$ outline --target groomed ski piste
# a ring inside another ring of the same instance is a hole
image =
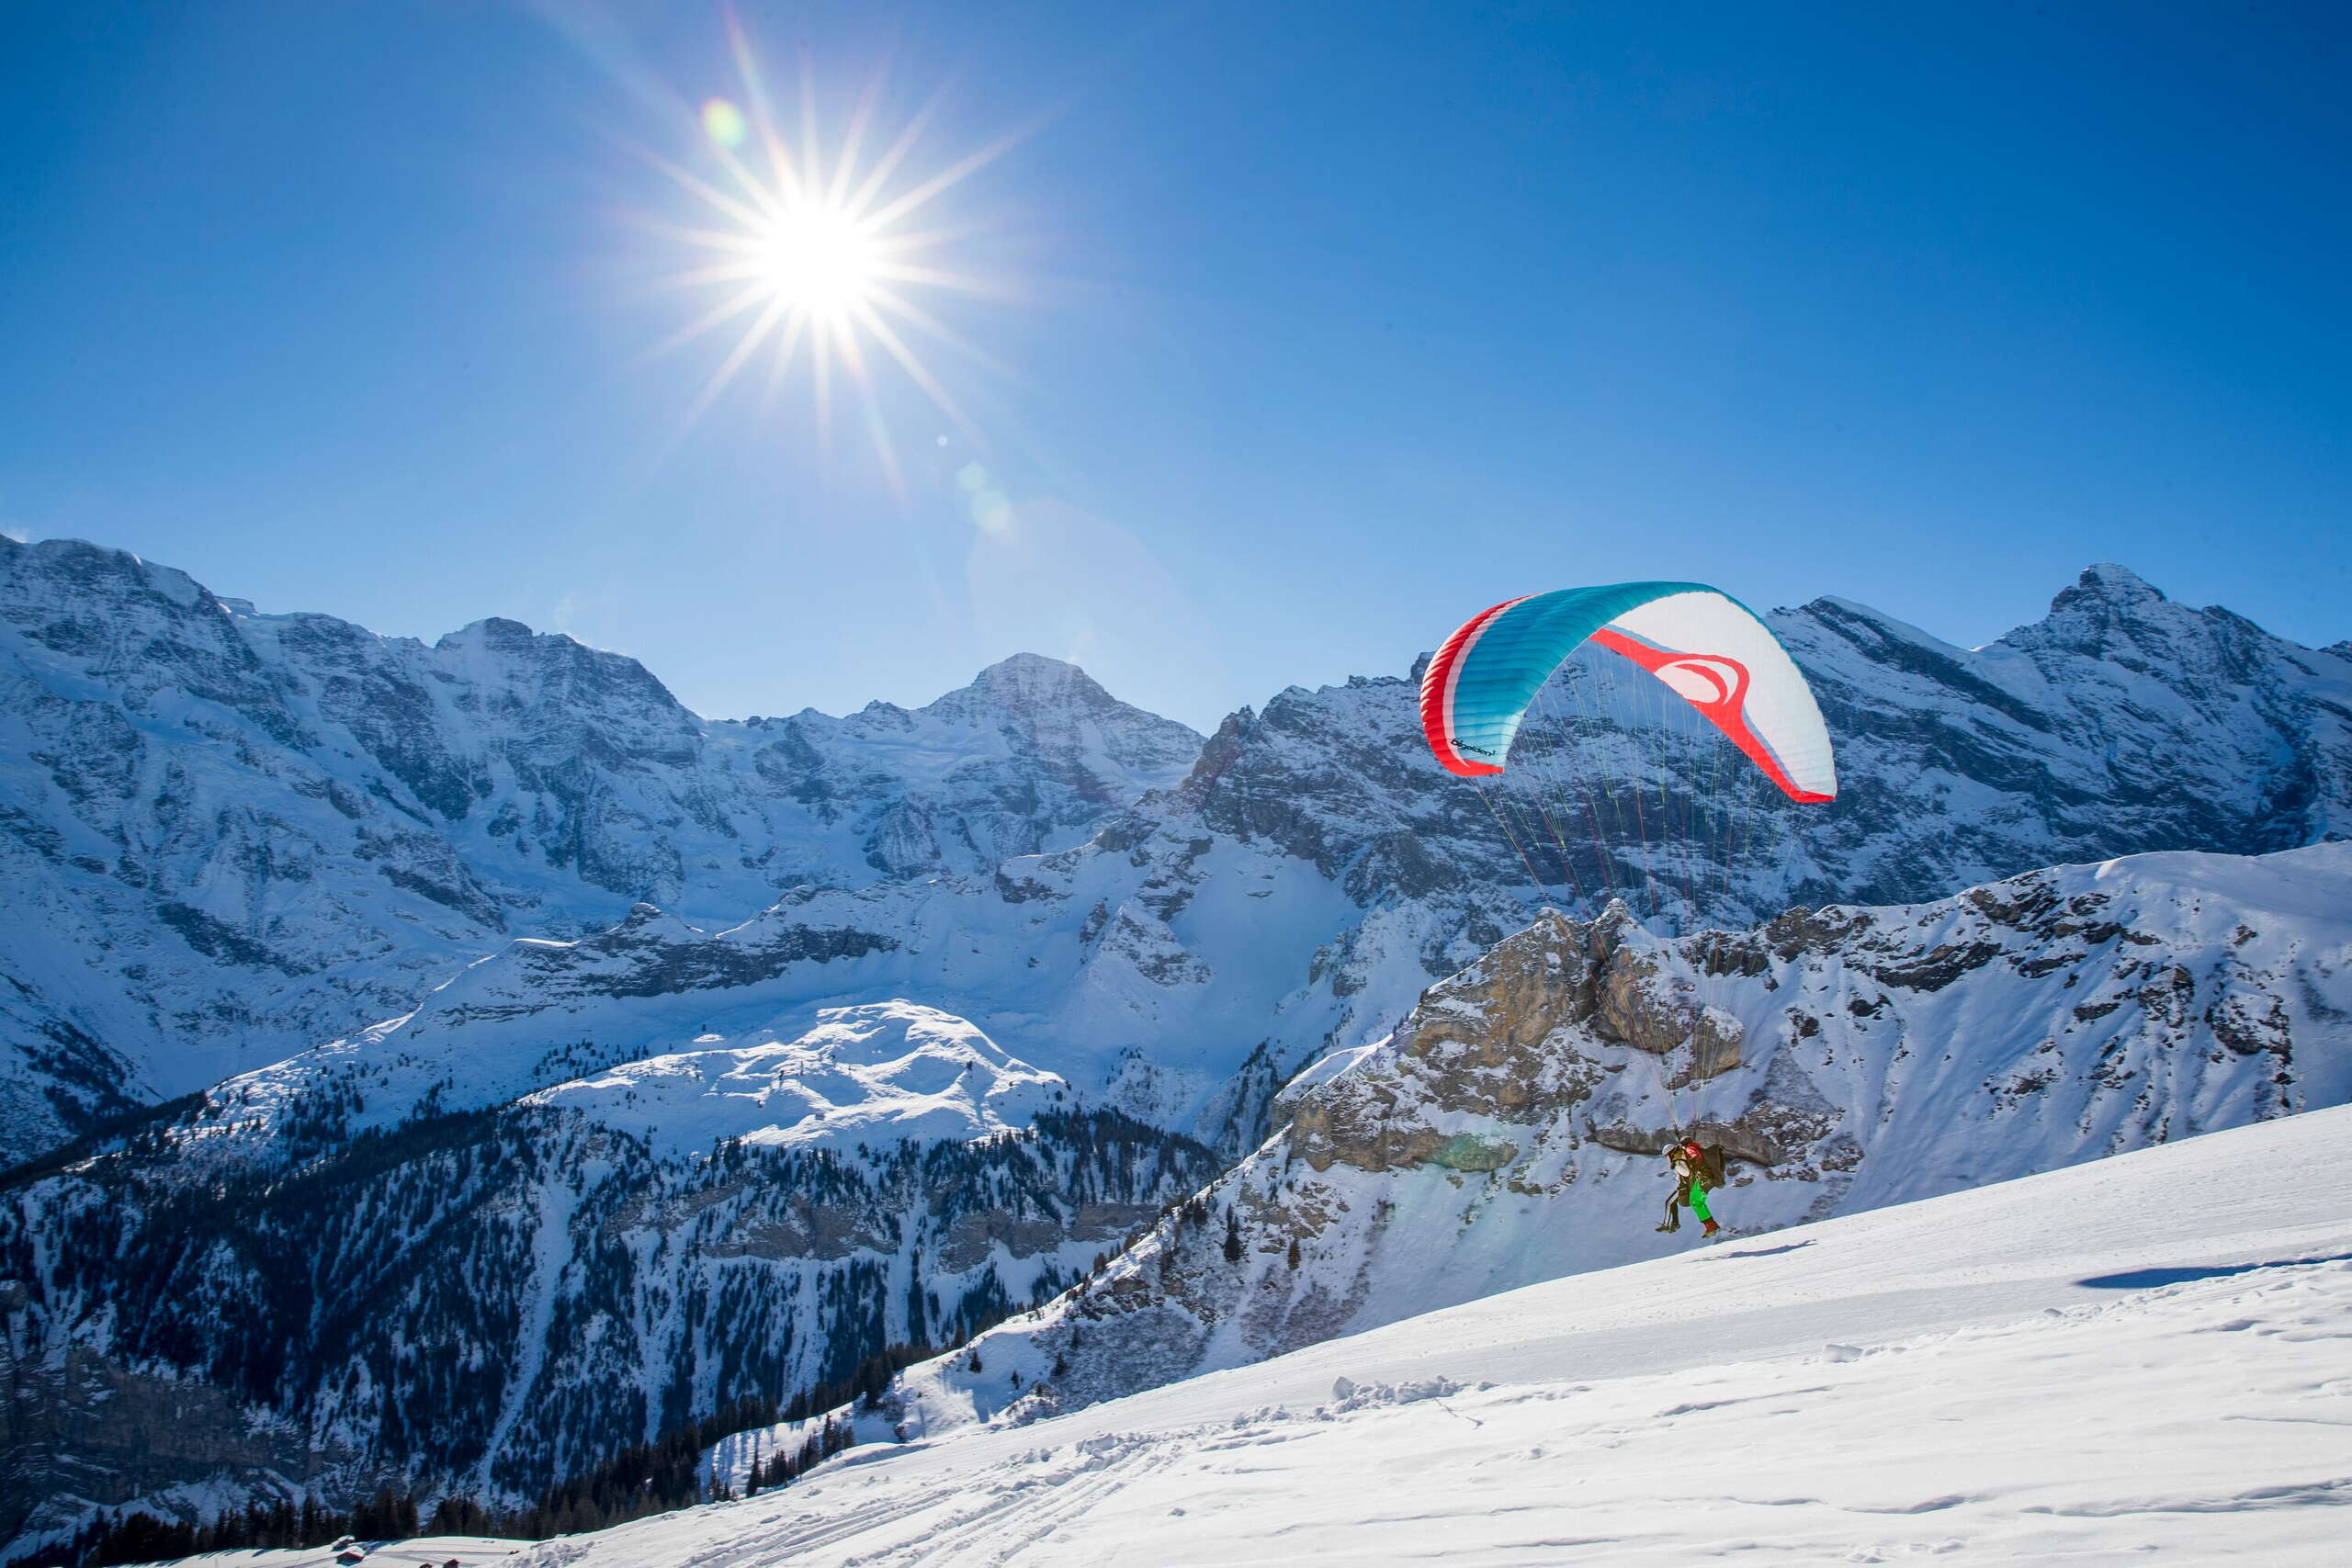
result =
[[[518,1568],[876,1568],[884,1564],[1148,1565],[1289,1563],[1840,1563],[1945,1560],[2076,1564],[2237,1559],[2267,1564],[2343,1564],[2352,1517],[2352,1107],[2258,1124],[1939,1199],[1706,1246],[1674,1258],[1551,1281],[1023,1427],[978,1430],[927,1445],[860,1447],[786,1489],[538,1545],[504,1560]],[[317,1554],[243,1551],[192,1561],[288,1568]],[[379,1547],[370,1561],[402,1563],[414,1545]]]

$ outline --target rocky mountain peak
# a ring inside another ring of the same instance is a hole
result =
[[[1104,691],[1082,668],[1071,662],[1032,652],[1017,652],[983,668],[970,684],[988,690],[1059,690],[1076,688],[1091,694]]]
[[[2096,656],[2109,655],[2120,649],[2163,644],[2185,635],[2206,641],[2222,628],[2206,624],[2210,618],[2185,605],[2177,604],[2161,591],[2124,566],[2101,562],[2084,569],[2075,583],[2053,596],[2049,615],[2041,621],[2012,632],[2002,641],[2023,649],[2059,649]]]
[[[1257,714],[1247,705],[1227,716],[1203,745],[1185,781],[1184,789],[1195,797],[1227,771],[1242,751],[1257,724]]]
[[[505,617],[492,616],[479,619],[442,637],[435,646],[444,649],[487,648],[506,650],[525,649],[537,640],[537,635],[528,625]]]
[[[520,621],[501,615],[481,618],[441,637],[434,646],[438,652],[487,651],[507,656],[558,660],[608,661],[643,671],[643,666],[631,656],[591,647],[564,631],[541,632]]]
[[[1023,651],[987,666],[967,685],[943,696],[921,710],[925,715],[965,722],[987,722],[1005,717],[1030,718],[1046,715],[1069,716],[1119,715],[1142,719],[1156,718],[1118,700],[1077,664]]]
[[[911,719],[926,726],[943,724],[993,733],[1011,759],[1028,759],[1022,766],[1043,767],[1080,795],[1101,802],[1122,793],[1111,781],[1129,778],[1148,789],[1165,788],[1179,781],[1200,751],[1203,738],[1190,728],[1121,701],[1075,664],[1033,653],[1019,653],[984,668],[970,683],[918,710]],[[895,865],[901,856],[886,853],[883,860]],[[926,848],[916,858],[937,858]],[[1031,847],[1043,848],[1048,840],[1039,838]],[[1001,779],[1018,790],[1027,785]]]
[[[2167,596],[2127,566],[2113,562],[2098,562],[2086,567],[2079,575],[2075,585],[2060,592],[2053,600],[2053,606],[2066,603],[2073,597],[2093,595],[2121,603],[2154,601],[2164,602]]]
[[[509,618],[490,616],[445,636],[432,648],[422,673],[469,717],[494,715],[508,731],[491,745],[520,758],[533,773],[592,756],[616,770],[635,770],[655,761],[666,768],[692,770],[703,747],[697,718],[634,657],[589,646],[564,633],[542,633]],[[469,751],[478,744],[469,736],[458,744]],[[628,889],[639,893],[657,883]]]
[[[633,656],[591,647],[562,632],[539,633],[522,622],[496,616],[481,619],[439,638],[434,651],[458,659],[485,656],[519,671],[526,670],[591,682],[596,694],[625,693],[682,715],[686,712],[664,685]]]
[[[208,601],[212,597],[185,571],[146,560],[131,552],[74,538],[58,538],[25,543],[0,535],[0,562],[13,578],[44,578],[57,584],[69,584],[86,591],[119,592],[127,587],[161,596],[186,609]]]

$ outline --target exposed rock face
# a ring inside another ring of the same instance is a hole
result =
[[[988,1368],[1019,1370],[1033,1390],[1010,1412],[995,1407],[1003,1385],[967,1376],[952,1358],[909,1370],[898,1393],[910,1431],[938,1432],[976,1418],[1014,1419],[1263,1357],[1545,1278],[1638,1259],[1686,1244],[1653,1231],[1669,1187],[1657,1152],[1670,1134],[1695,1134],[1726,1148],[1732,1180],[1714,1206],[1730,1225],[1749,1231],[1934,1195],[2217,1128],[2352,1100],[2352,843],[2251,858],[2172,853],[2034,873],[1926,905],[1796,911],[1752,931],[1662,940],[1615,909],[1590,922],[1547,915],[1428,994],[1385,1043],[1335,1058],[1287,1092],[1288,1124],[1207,1192],[1072,1294],[978,1341]]]
[[[1620,904],[1593,923],[1577,923],[1548,911],[1531,931],[1500,944],[1472,970],[1426,995],[1390,1048],[1412,1066],[1410,1100],[1437,1117],[1405,1115],[1405,1085],[1368,1072],[1350,1075],[1351,1093],[1329,1089],[1300,1096],[1284,1137],[1291,1152],[1319,1172],[1339,1162],[1374,1172],[1434,1164],[1452,1169],[1497,1170],[1516,1161],[1517,1144],[1440,1128],[1446,1116],[1479,1116],[1519,1125],[1557,1119],[1588,1097],[1601,1076],[1591,1062],[1558,1048],[1566,1031],[1662,1057],[1680,1052],[1680,1061],[1656,1069],[1660,1082],[1674,1090],[1738,1067],[1743,1027],[1733,1015],[1698,1001],[1699,982],[1676,974],[1640,941],[1645,934]]]
[[[250,1476],[306,1477],[321,1458],[339,1464],[352,1457],[346,1449],[321,1457],[306,1452],[301,1429],[291,1423],[253,1423],[232,1392],[150,1369],[123,1364],[85,1346],[69,1344],[40,1360],[7,1356],[0,1368],[8,1397],[0,1413],[0,1449],[11,1456],[6,1473],[8,1507],[0,1517],[11,1529],[41,1506],[61,1524],[81,1512],[65,1497],[89,1480],[128,1497],[151,1494],[223,1472]]]

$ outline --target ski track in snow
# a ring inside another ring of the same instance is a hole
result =
[[[378,1568],[439,1568],[453,1561],[461,1568],[511,1568],[517,1561],[518,1541],[492,1537],[438,1536],[397,1542],[359,1542]],[[193,1568],[335,1568],[343,1554],[335,1547],[238,1550],[201,1554],[177,1561]]]
[[[859,1568],[1238,1563],[1869,1562],[1923,1560],[2083,1563],[2242,1555],[2267,1564],[2343,1564],[2352,1535],[2352,1173],[2337,1156],[2352,1131],[2352,1107],[2214,1134],[2097,1164],[1521,1290],[1021,1428],[993,1428],[926,1445],[860,1448],[790,1489],[538,1546],[516,1568]]]

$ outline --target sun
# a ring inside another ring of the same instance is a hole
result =
[[[710,97],[695,116],[704,147],[691,161],[639,150],[699,208],[699,223],[651,220],[646,226],[683,252],[667,282],[717,298],[656,349],[666,350],[733,328],[735,337],[684,413],[679,437],[752,365],[766,359],[766,407],[806,369],[817,434],[829,435],[837,386],[862,395],[873,440],[894,486],[900,484],[894,445],[874,396],[877,372],[895,372],[913,382],[945,419],[978,446],[986,443],[917,345],[951,347],[963,358],[989,365],[989,357],[927,309],[921,296],[940,291],[1003,297],[1004,285],[957,267],[951,251],[967,229],[917,226],[935,199],[1016,143],[1010,135],[940,164],[923,156],[922,134],[934,111],[927,107],[888,134],[877,123],[880,83],[871,84],[844,123],[827,137],[813,80],[805,68],[790,121],[780,116],[747,41],[730,16],[728,25],[743,98]]]
[[[882,253],[863,227],[846,213],[818,206],[776,216],[753,236],[755,264],[773,299],[793,309],[831,312],[848,310],[866,301]]]

